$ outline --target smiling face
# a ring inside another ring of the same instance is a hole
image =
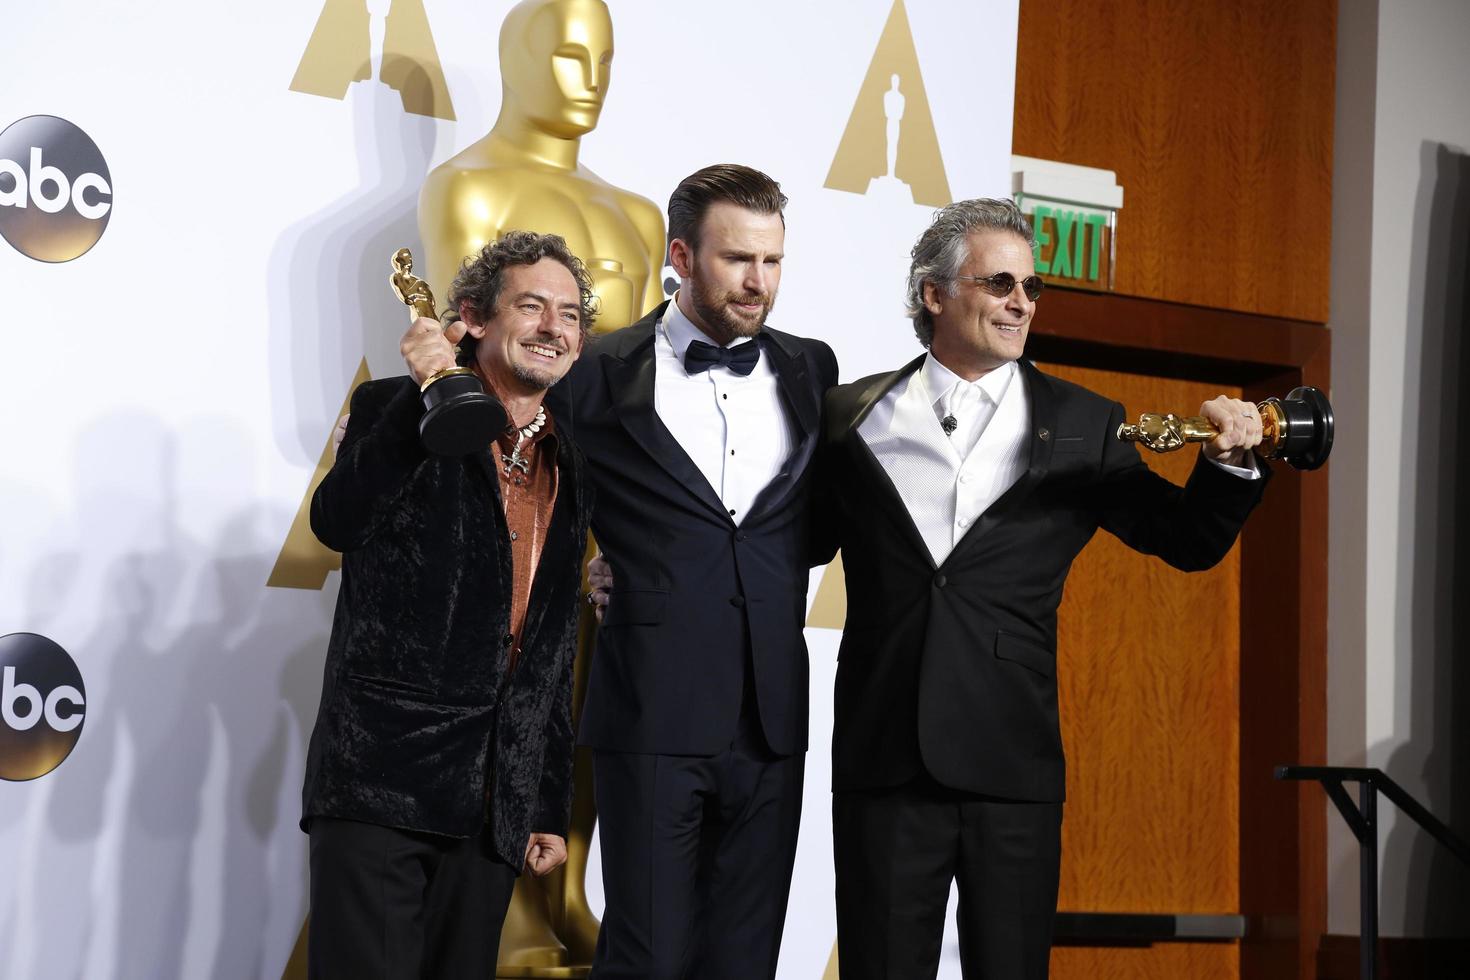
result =
[[[710,205],[701,221],[697,248],[682,239],[675,239],[670,248],[671,263],[681,278],[680,305],[685,314],[712,339],[722,344],[758,333],[774,305],[781,276],[781,264],[784,257],[784,224],[780,213],[762,214],[723,200]]]
[[[576,279],[564,264],[552,258],[543,258],[532,265],[515,265],[505,268],[496,306],[489,316],[481,319],[468,309],[462,311],[468,332],[479,341],[475,353],[479,370],[496,390],[508,394],[534,394],[546,390],[565,375],[581,351],[583,341],[581,298]]]
[[[1009,272],[1018,282],[1008,295],[996,298],[972,280],[960,279],[954,296],[930,281],[923,285],[924,305],[932,317],[934,332],[930,350],[945,367],[972,381],[997,367],[1022,357],[1030,322],[1035,311],[1035,302],[1026,297],[1020,282],[1034,274],[1034,257],[1024,238],[1009,231],[987,230],[970,233],[967,237],[970,255],[959,271],[962,276],[988,277],[1000,272]]]

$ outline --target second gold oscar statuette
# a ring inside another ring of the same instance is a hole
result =
[[[1266,459],[1280,459],[1297,469],[1314,470],[1325,463],[1331,451],[1334,435],[1334,416],[1330,402],[1319,389],[1303,386],[1292,390],[1284,399],[1270,398],[1258,404],[1263,436],[1258,451]],[[1122,423],[1115,436],[1121,441],[1135,442],[1156,453],[1171,452],[1191,442],[1206,442],[1219,435],[1218,428],[1202,417],[1144,413],[1136,424]]]
[[[419,429],[422,443],[430,453],[447,456],[462,456],[486,449],[508,422],[508,416],[500,402],[486,393],[478,377],[467,367],[454,367],[437,371],[421,384],[421,395],[425,410]],[[390,283],[395,294],[409,309],[412,317],[438,318],[434,298],[427,282],[413,274],[413,258],[408,248],[400,248],[392,255]]]

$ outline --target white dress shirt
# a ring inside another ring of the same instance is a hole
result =
[[[758,495],[780,471],[795,447],[794,435],[778,387],[778,379],[764,352],[749,376],[741,376],[722,365],[691,375],[684,368],[684,355],[692,340],[714,343],[681,312],[675,296],[658,326],[655,349],[655,409],[658,417],[702,473],[737,525],[742,521]],[[753,339],[739,338],[727,346],[757,342]]]
[[[937,566],[941,564],[976,520],[1022,476],[1028,465],[1029,397],[1016,362],[1009,362],[970,383],[949,370],[930,353],[919,368],[884,395],[859,427],[859,432],[891,479]],[[1210,461],[1239,478],[1256,479],[1261,475],[1251,454],[1245,467]],[[956,422],[953,433],[944,433],[943,421],[952,414]]]
[[[1029,399],[1014,362],[1008,362],[971,383],[959,377],[929,354],[920,368],[886,392],[859,427],[859,432],[893,482],[937,566],[942,563],[973,523],[1020,478],[1028,464]],[[953,413],[957,422],[954,432],[946,435],[941,422]]]

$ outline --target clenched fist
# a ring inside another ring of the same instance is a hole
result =
[[[1221,395],[1201,405],[1200,414],[1219,430],[1219,436],[1203,444],[1203,452],[1219,463],[1236,466],[1245,466],[1249,451],[1262,442],[1262,426],[1257,407],[1251,403]]]
[[[426,379],[439,371],[456,367],[454,348],[467,331],[463,320],[456,320],[443,328],[438,321],[424,317],[416,318],[401,340],[400,351],[414,380],[421,385]]]

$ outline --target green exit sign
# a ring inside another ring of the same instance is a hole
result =
[[[1078,210],[1034,203],[1030,215],[1037,245],[1036,270],[1050,282],[1104,290],[1112,288],[1113,256],[1113,236],[1109,215],[1089,210]]]

